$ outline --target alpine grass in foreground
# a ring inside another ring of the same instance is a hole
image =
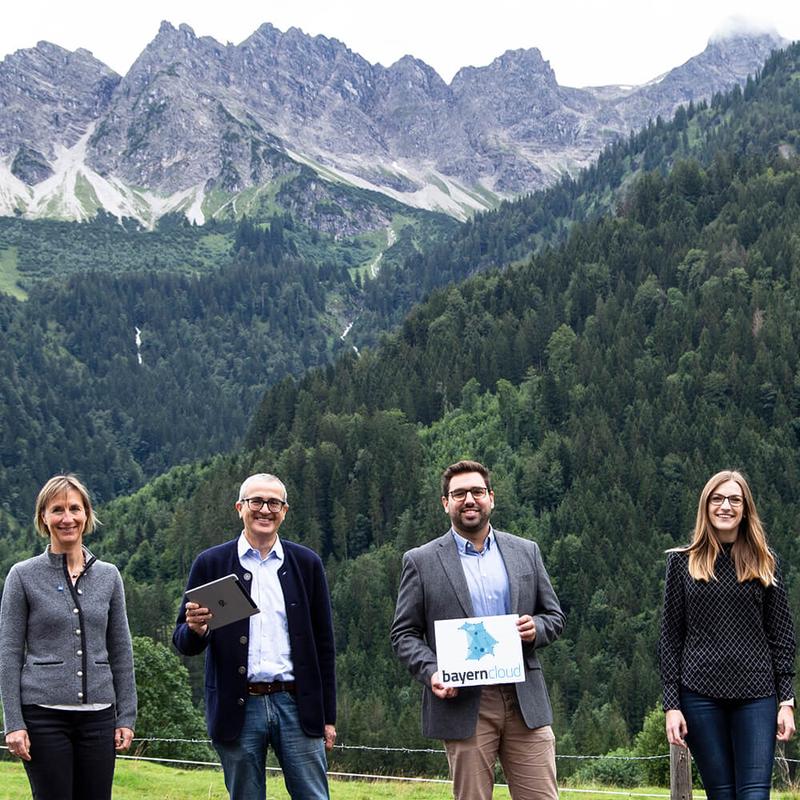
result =
[[[212,800],[228,800],[221,771],[213,769],[191,770],[176,769],[158,764],[121,760],[117,766],[114,783],[114,796],[115,800]],[[450,800],[453,792],[449,783],[418,783],[395,781],[375,781],[338,780],[331,778],[331,800]],[[641,787],[633,790],[619,789],[615,793],[613,787],[604,787],[594,795],[589,787],[577,789],[570,787],[560,789],[561,796],[573,800],[608,800],[612,797],[625,798],[648,797],[670,797],[665,788]],[[0,800],[30,800],[31,796],[24,771],[20,764],[0,760]],[[269,774],[267,786],[267,797],[271,800],[290,800],[280,775]],[[494,800],[508,800],[510,796],[506,787],[497,786],[494,792]],[[791,800],[792,792],[772,793],[777,800]],[[703,798],[702,793],[695,793],[696,798]]]

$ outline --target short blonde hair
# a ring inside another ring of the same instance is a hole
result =
[[[38,532],[45,537],[49,536],[50,532],[44,521],[44,514],[47,507],[54,498],[60,495],[66,495],[70,490],[74,490],[81,496],[86,516],[86,523],[82,533],[91,533],[100,523],[94,512],[88,490],[82,482],[73,474],[65,474],[51,477],[45,484],[39,492],[36,501],[33,521]]]

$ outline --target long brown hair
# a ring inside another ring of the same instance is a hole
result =
[[[742,520],[731,553],[738,581],[758,580],[766,587],[775,585],[776,559],[768,547],[764,527],[758,515],[753,496],[747,480],[741,472],[733,470],[722,470],[710,478],[701,492],[691,545],[681,549],[689,553],[688,569],[692,578],[706,582],[715,579],[714,565],[722,547],[715,533],[708,514],[709,499],[719,485],[730,480],[734,481],[740,486],[744,500]]]

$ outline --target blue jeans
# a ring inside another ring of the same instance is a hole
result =
[[[765,800],[769,799],[777,728],[777,697],[736,700],[715,699],[681,688],[681,705],[688,729],[686,739],[692,756],[695,760],[709,800]]]
[[[244,723],[239,739],[233,742],[212,741],[221,760],[226,787],[232,800],[266,800],[266,759],[268,746],[272,746],[283,772],[284,780],[288,793],[293,800],[329,800],[324,742],[321,737],[309,737],[302,730],[294,696],[286,691],[273,694],[248,696]]]

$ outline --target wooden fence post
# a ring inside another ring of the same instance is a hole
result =
[[[675,745],[670,745],[670,800],[692,800],[691,757],[688,748]]]

